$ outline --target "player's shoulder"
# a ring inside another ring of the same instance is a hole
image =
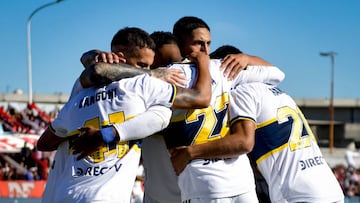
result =
[[[240,93],[242,94],[255,95],[264,95],[268,92],[274,87],[264,83],[259,82],[255,82],[251,83],[243,83],[239,84],[231,90],[234,92],[238,94]]]

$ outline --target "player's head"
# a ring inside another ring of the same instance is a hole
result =
[[[213,59],[221,59],[230,54],[238,54],[243,52],[234,46],[230,45],[224,45],[217,48],[217,49],[210,54],[210,58]]]
[[[180,62],[182,58],[176,37],[170,32],[158,31],[154,31],[150,36],[154,41],[156,45],[154,61],[151,67],[151,68],[164,67],[175,62]]]
[[[208,25],[201,19],[197,17],[190,16],[186,16],[179,19],[174,25],[173,30],[173,34],[177,37],[182,56],[186,56],[193,52],[204,52],[209,55],[210,51],[210,46],[211,40],[210,29]]]
[[[127,64],[140,68],[149,69],[151,64],[153,63],[155,52],[155,44],[154,42],[147,32],[139,28],[133,27],[126,27],[119,30],[113,37],[111,44],[111,51],[125,58]]]

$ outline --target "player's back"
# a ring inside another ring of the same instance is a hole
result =
[[[304,116],[292,98],[277,88],[261,83],[249,83],[237,88],[237,94],[252,95],[249,101],[243,98],[250,98],[245,96],[236,98],[242,100],[243,104],[255,104],[253,105],[248,105],[250,110],[244,113],[244,117],[250,118],[256,120],[257,128],[255,135],[255,145],[251,154],[252,159],[256,160],[258,168],[266,180],[269,186],[270,196],[273,201],[277,201],[283,198],[290,202],[320,202],[324,201],[333,202],[340,200],[342,195],[340,187],[331,170],[324,159],[313,134]]]

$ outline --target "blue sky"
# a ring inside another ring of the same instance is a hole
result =
[[[116,0],[67,0],[41,10],[32,17],[31,24],[31,40],[33,93],[49,94],[56,93],[69,94],[73,83],[83,69],[79,61],[81,54],[86,51],[94,48],[108,50],[112,36],[117,30],[126,26],[133,26],[140,27],[150,33],[157,30],[171,31],[173,23],[178,19],[186,15],[198,16],[206,21],[211,28],[212,38],[212,51],[223,44],[231,44],[236,46],[246,53],[260,56],[282,69],[287,76],[279,86],[295,98],[329,98],[330,94],[331,62],[330,57],[320,57],[319,52],[335,51],[339,54],[335,56],[334,98],[360,98],[359,84],[360,76],[360,65],[357,61],[360,53],[360,1],[356,0],[209,0],[183,0],[179,1],[141,0],[134,1]],[[10,93],[17,89],[22,89],[24,93],[28,93],[28,75],[26,22],[31,13],[37,8],[52,1],[42,0],[12,0],[10,1],[0,1],[0,57],[1,63],[0,86],[0,93]]]

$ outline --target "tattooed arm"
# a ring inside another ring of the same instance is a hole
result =
[[[192,53],[191,56],[192,61],[196,62],[199,74],[194,85],[191,89],[187,88],[183,88],[177,87],[177,93],[173,107],[176,108],[204,108],[209,106],[211,98],[212,89],[211,82],[211,78],[209,68],[210,59],[208,55],[200,52],[198,53]]]
[[[126,63],[126,59],[112,52],[107,52],[99,50],[94,49],[84,53],[81,57],[80,60],[84,67],[87,68],[94,64],[99,62],[103,62],[112,64],[121,63]]]
[[[122,63],[114,64],[100,62],[95,64],[91,65],[84,70],[83,71],[80,76],[80,81],[81,85],[85,88],[93,86],[100,86],[111,82],[125,78],[135,77],[134,76],[146,73],[152,76],[163,80],[170,83],[177,85],[185,85],[186,81],[181,70],[175,69],[158,68],[153,70],[141,69]]]
[[[210,59],[207,55],[200,53],[194,53],[192,56],[192,60],[197,63],[197,66],[199,70],[199,75],[193,88],[192,89],[177,87],[177,92],[174,104],[173,105],[174,108],[202,108],[206,107],[210,104],[211,94],[211,81],[210,77],[209,68],[208,68]],[[169,72],[166,70],[156,70],[158,69],[152,71],[143,69],[135,68],[129,65],[120,63],[118,64],[111,64],[100,62],[85,69],[82,73],[80,77],[80,81],[83,87],[97,86],[104,85],[109,83],[120,79],[132,77],[141,74],[147,73],[155,76],[161,79],[169,76]],[[180,71],[179,69],[174,71]]]
[[[112,64],[101,62],[100,62],[90,66],[84,70],[83,71],[80,76],[80,81],[82,86],[85,88],[93,86],[99,86],[103,85],[125,78],[134,77],[134,76],[146,73],[150,74],[150,70],[136,68],[127,64],[120,63],[116,64]]]

